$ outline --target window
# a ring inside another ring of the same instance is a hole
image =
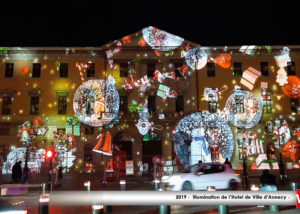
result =
[[[13,63],[6,63],[5,66],[5,77],[8,78],[12,78],[13,77],[14,65]]]
[[[66,129],[64,128],[57,128],[57,133],[60,135],[64,135],[66,131]]]
[[[174,63],[175,71],[175,72],[176,77],[182,77],[183,76],[182,73],[178,68],[183,66],[183,63]]]
[[[155,64],[154,63],[151,63],[147,64],[147,76],[150,77],[154,77],[155,69]]]
[[[65,115],[67,112],[67,97],[65,96],[59,96],[58,99],[58,114],[61,115]]]
[[[33,63],[32,76],[32,78],[40,78],[41,74],[41,63]]]
[[[215,73],[215,64],[213,63],[207,63],[207,76],[210,77],[215,77],[216,76]]]
[[[291,112],[293,112],[297,113],[297,107],[299,106],[299,102],[298,99],[295,99],[291,98],[290,100]]]
[[[156,112],[156,102],[155,98],[157,97],[154,96],[148,96],[148,109],[149,113],[155,112],[154,113]]]
[[[180,95],[181,96],[177,96],[175,100],[176,102],[176,112],[184,111],[184,97]]]
[[[93,160],[93,155],[92,148],[93,150],[93,145],[89,144],[85,144],[87,145],[84,145],[84,162],[92,162]]]
[[[235,98],[235,102],[236,106],[235,113],[244,113],[244,96],[242,95],[236,95]]]
[[[224,167],[223,165],[206,165],[199,169],[199,172],[204,172],[202,173],[207,174],[216,173],[223,172],[225,168]]]
[[[268,62],[260,62],[260,67],[262,75],[263,76],[269,76],[269,69]]]
[[[30,114],[33,115],[38,115],[39,113],[39,97],[37,96],[33,96],[31,97],[30,108]]]
[[[262,101],[263,105],[263,112],[266,113],[272,113],[272,105],[271,92],[266,88],[264,89],[262,89],[261,94]]]
[[[124,111],[122,112],[126,114],[128,111],[128,96],[120,96],[120,105],[119,107],[120,111]]]
[[[90,126],[85,126],[85,134],[88,135],[93,135],[94,133],[94,128]]]
[[[128,75],[128,63],[120,63],[120,77],[127,77]]]
[[[60,77],[63,78],[67,78],[68,76],[68,63],[60,63]]]
[[[0,135],[3,136],[8,136],[10,131],[9,124],[7,123],[2,123],[0,126]]]
[[[87,66],[87,78],[94,77],[95,77],[95,63],[88,63]]]
[[[241,77],[243,72],[242,71],[242,63],[240,62],[234,62],[233,65],[233,70],[234,68],[233,75],[235,77]]]
[[[287,71],[288,75],[296,75],[296,72],[295,63],[293,60],[287,67]]]
[[[12,97],[8,96],[3,96],[3,99],[2,112],[3,115],[10,115],[11,113],[11,105]]]
[[[209,101],[208,104],[208,111],[211,113],[216,113],[217,111],[217,106],[218,106],[217,102],[211,101]]]

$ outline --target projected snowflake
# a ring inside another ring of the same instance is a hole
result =
[[[90,80],[85,82],[76,90],[73,101],[73,105],[74,111],[79,120],[85,124],[96,127],[102,126],[108,123],[116,117],[118,116],[119,106],[119,96],[118,92],[115,87],[114,84],[109,81],[101,80]]]
[[[234,144],[234,140],[232,132],[228,124],[222,117],[217,114],[212,114],[206,111],[198,113],[194,113],[183,118],[178,124],[175,131],[174,140],[174,148],[177,156],[181,162],[184,167],[193,164],[195,159],[200,160],[203,162],[211,162],[210,156],[211,156],[210,150],[213,143],[217,143],[217,144],[220,149],[220,156],[219,161],[222,162],[226,158],[231,158],[233,152]],[[203,150],[202,154],[198,157],[191,157],[198,152],[193,150],[193,144],[199,144]]]
[[[181,45],[184,40],[183,38],[179,37],[174,35],[150,26],[150,27],[145,28],[142,30],[143,36],[147,44],[152,47],[152,49],[158,50],[161,51],[169,51],[174,49]]]

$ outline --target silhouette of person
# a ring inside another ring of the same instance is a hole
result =
[[[22,170],[21,165],[22,161],[19,161],[15,163],[12,169],[12,179],[13,183],[19,183],[21,182],[22,174]]]

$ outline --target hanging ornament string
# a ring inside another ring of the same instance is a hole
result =
[[[87,64],[83,63],[76,62],[76,67],[78,68],[80,75],[80,77],[83,84],[85,82],[84,75],[84,71],[86,70],[87,66]]]

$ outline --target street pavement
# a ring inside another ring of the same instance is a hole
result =
[[[120,190],[119,179],[113,180],[108,179],[108,183],[103,186],[102,177],[92,174],[81,174],[75,177],[69,174],[65,174],[60,186],[53,186],[53,191],[58,191],[79,190],[86,191],[86,187],[83,186],[84,181],[91,180],[91,191],[96,190]],[[27,208],[29,214],[31,213],[36,214],[38,213],[38,200],[41,190],[34,189],[28,192],[26,195],[18,196],[1,197],[0,200],[2,205],[4,204],[21,208]],[[107,209],[105,213],[118,214],[159,214],[159,206],[141,206],[113,206],[109,213]],[[187,206],[171,205],[171,214],[197,214],[204,213],[209,214],[218,213],[218,206]],[[126,179],[126,191],[137,190],[155,190],[154,184],[150,178],[142,177],[131,177]],[[91,206],[50,206],[50,213],[60,214],[67,213],[91,213]],[[229,206],[228,211],[235,214],[244,213],[254,214],[255,213],[274,213],[269,210],[269,206],[262,207],[252,206]],[[300,209],[295,209],[295,206],[281,206],[279,213],[300,213]],[[290,190],[290,181],[299,181],[299,174],[294,174],[284,186],[279,186],[279,190]],[[47,183],[47,176],[31,176],[30,183]],[[259,176],[251,174],[249,176],[250,184],[259,184]],[[2,177],[2,183],[9,183],[9,177]],[[239,190],[243,190],[242,186]]]

